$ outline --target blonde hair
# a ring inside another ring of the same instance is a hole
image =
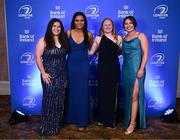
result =
[[[111,33],[114,38],[114,39],[116,42],[117,43],[118,42],[117,33],[116,34],[114,23],[112,19],[108,17],[104,18],[104,19],[101,24],[101,26],[99,32],[99,36],[103,36],[104,35],[103,26],[104,22],[107,20],[111,21],[112,25],[112,33]]]

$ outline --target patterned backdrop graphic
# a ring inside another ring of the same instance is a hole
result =
[[[123,18],[129,15],[135,16],[138,22],[137,30],[146,34],[149,41],[149,59],[147,63],[147,72],[145,84],[146,105],[147,115],[150,116],[159,116],[165,110],[170,107],[175,107],[176,101],[179,53],[180,47],[178,42],[179,36],[176,34],[180,31],[179,27],[180,23],[177,19],[180,12],[179,8],[180,2],[177,0],[172,1],[168,0],[163,1],[161,0],[152,1],[146,0],[93,0],[95,1],[89,0],[84,1],[80,0],[73,1],[69,0],[55,0],[51,1],[47,0],[30,0],[32,1],[21,0],[17,1],[7,0],[5,2],[7,34],[10,78],[10,86],[12,105],[12,111],[19,110],[30,115],[37,115],[41,113],[42,89],[40,81],[40,74],[35,63],[35,49],[37,41],[40,37],[44,36],[47,24],[51,18],[59,18],[63,23],[67,31],[70,27],[72,16],[76,11],[81,11],[86,14],[88,22],[88,30],[93,33],[94,37],[98,34],[101,22],[106,17],[112,18],[115,23],[117,33],[123,36],[125,33],[122,26]],[[98,57],[94,56],[90,58],[91,73],[89,84],[91,95],[91,102],[92,112],[96,109],[97,99],[97,80],[96,78],[97,62]],[[120,107],[123,107],[123,93],[121,93]],[[123,56],[119,56],[119,60],[122,66]],[[122,83],[120,88],[123,88]]]

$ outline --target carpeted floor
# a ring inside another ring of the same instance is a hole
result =
[[[122,124],[121,123],[114,129],[106,128],[98,126],[96,122],[95,122],[88,126],[84,132],[79,132],[77,131],[77,127],[73,125],[68,125],[63,128],[58,135],[52,136],[40,136],[39,133],[39,125],[40,117],[38,116],[34,116],[30,117],[30,121],[21,123],[11,126],[8,123],[8,121],[11,116],[11,111],[10,96],[0,96],[0,139],[180,139],[180,123],[169,123],[163,122],[158,118],[153,118],[151,117],[147,118],[147,120],[148,128],[143,130],[136,130],[133,134],[129,135],[128,136],[124,134],[124,128]],[[176,108],[176,109],[179,115],[180,113],[180,99],[177,99]],[[180,121],[180,116],[178,116],[178,117]]]

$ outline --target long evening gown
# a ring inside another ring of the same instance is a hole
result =
[[[49,84],[44,83],[41,76],[41,81],[43,89],[42,109],[42,114],[41,119],[42,117],[40,129],[42,134],[52,135],[58,133],[60,129],[62,126],[63,117],[64,105],[65,94],[65,90],[67,83],[67,75],[66,56],[66,52],[64,48],[62,47],[60,48],[54,47],[51,49],[45,49],[45,50],[42,56],[43,62],[44,67],[46,72],[52,77],[51,79],[51,83]]]
[[[68,58],[68,76],[69,80],[68,89],[68,97],[67,118],[67,123],[71,124],[75,124],[79,127],[85,127],[88,125],[89,121],[89,94],[88,90],[89,70],[89,64],[87,51],[87,47],[83,41],[80,43],[79,44],[74,41],[71,35],[70,34],[69,40],[69,44],[70,48]]]
[[[120,75],[120,66],[118,56],[118,45],[104,35],[103,35],[100,42],[98,50],[99,54],[98,65],[98,96],[98,121],[102,123],[104,126],[109,127],[114,127],[115,125],[118,102],[119,91]]]
[[[136,37],[132,39],[127,41],[128,40],[123,40],[123,47],[122,45],[123,53],[123,78],[123,82],[125,97],[125,110],[124,123],[127,128],[130,122],[132,106],[132,95],[134,87],[135,81],[137,78],[137,73],[140,67],[142,59],[142,54],[141,43],[138,37]],[[142,128],[146,128],[146,124],[145,107],[145,100],[144,89],[145,71],[143,77],[138,79],[139,86],[138,101],[138,106],[137,123],[137,127]]]

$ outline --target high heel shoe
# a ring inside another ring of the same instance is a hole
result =
[[[97,124],[98,126],[102,126],[104,125],[100,122],[98,122]]]
[[[136,127],[136,121],[135,123],[131,123],[127,129],[126,128],[125,134],[128,135],[134,132],[134,131]]]
[[[85,129],[83,127],[79,127],[78,130],[79,132],[83,132]]]

